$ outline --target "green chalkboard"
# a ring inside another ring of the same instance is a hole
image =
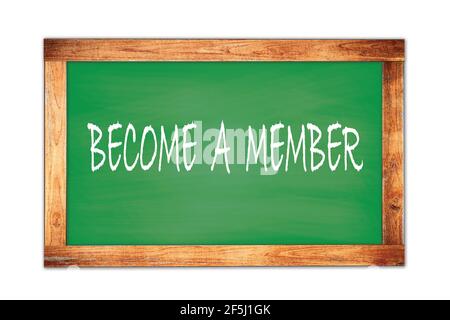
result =
[[[67,245],[113,245],[312,244],[382,244],[382,63],[372,62],[67,62]],[[161,126],[163,126],[168,147],[178,139],[169,163],[161,142]],[[253,153],[261,140],[261,155],[256,162]],[[220,146],[230,148],[225,154],[220,154]],[[299,158],[294,163],[294,153],[297,149]],[[177,125],[178,135],[173,135]],[[195,162],[188,168],[195,155]]]

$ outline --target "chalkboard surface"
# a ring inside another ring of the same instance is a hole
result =
[[[276,244],[382,244],[382,64],[373,62],[67,62],[67,245]],[[260,134],[264,125],[267,130],[266,153],[271,157],[265,169],[263,161],[255,163],[247,160],[249,148],[249,125]],[[167,161],[166,153],[161,153],[161,127],[163,125],[169,148],[176,124],[179,131],[179,161]],[[230,149],[227,162],[222,154],[215,159],[215,149],[219,143],[221,128],[226,130],[226,141]],[[296,163],[293,158],[295,148],[290,148],[288,126],[296,146],[303,131],[304,139]],[[324,154],[322,165],[314,169],[322,158],[319,151],[312,152],[313,143],[319,134],[313,127],[321,131],[321,139],[313,146]],[[184,142],[182,129],[193,123],[197,128],[188,131]],[[270,152],[276,142],[270,140],[272,127],[276,141],[285,142]],[[330,141],[339,144],[328,154]],[[191,168],[187,166],[195,154],[196,158]],[[186,148],[186,162],[183,156],[183,140]],[[335,124],[339,124],[331,134],[328,130]],[[280,164],[278,171],[273,169],[272,163]],[[188,141],[198,143],[189,149]],[[346,135],[344,128],[355,129]]]

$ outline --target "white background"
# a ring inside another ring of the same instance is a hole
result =
[[[0,8],[0,278],[0,298],[138,298],[161,299],[224,299],[401,298],[449,298],[450,233],[449,140],[449,77],[450,73],[449,36],[449,1],[320,1],[233,1],[126,1],[1,1]],[[289,38],[405,38],[407,42],[406,109],[406,168],[407,266],[402,268],[215,268],[47,270],[43,267],[43,42],[44,37],[72,37]]]

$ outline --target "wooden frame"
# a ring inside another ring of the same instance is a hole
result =
[[[403,90],[404,40],[107,40],[45,39],[44,44],[45,84],[45,244],[44,263],[45,267],[90,266],[283,266],[365,266],[370,265],[395,266],[404,264],[403,223]],[[334,246],[326,245],[208,246],[67,246],[66,241],[66,61],[379,61],[383,62],[383,245],[344,245]]]

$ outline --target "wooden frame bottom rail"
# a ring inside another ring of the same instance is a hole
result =
[[[404,245],[338,245],[334,246],[328,245],[275,245],[244,246],[229,245],[225,246],[75,246],[45,247],[45,267],[67,267],[71,266],[88,267],[94,266],[111,267],[126,266],[130,267],[149,266],[169,266],[173,267],[182,266],[188,267],[193,266],[201,266],[205,267],[216,266],[362,266],[395,266],[404,265]]]

